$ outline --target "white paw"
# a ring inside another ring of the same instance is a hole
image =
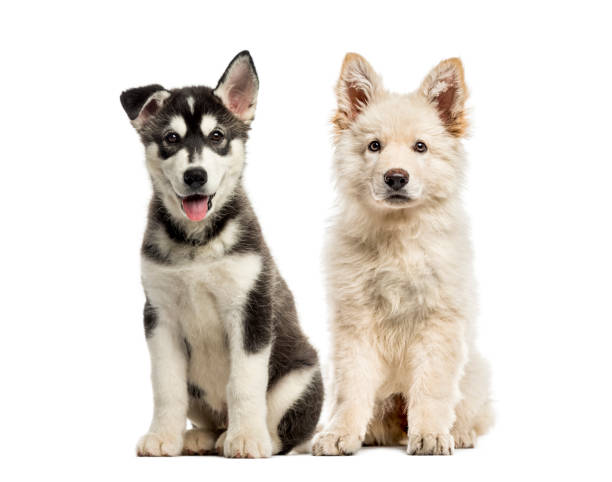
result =
[[[454,440],[454,448],[474,448],[476,442],[477,436],[475,431],[472,430],[467,432],[459,432],[453,431],[452,433]]]
[[[314,441],[312,448],[312,455],[350,455],[355,453],[362,447],[362,441],[358,436],[351,434],[342,434],[330,431],[326,431],[318,434]]]
[[[408,435],[408,440],[407,453],[410,455],[452,455],[454,450],[454,443],[453,436],[449,433],[445,434],[439,433],[413,434]]]
[[[186,432],[184,436],[183,449],[182,453],[185,455],[206,455],[212,453],[215,447],[215,434],[209,431],[200,429],[191,429]]]
[[[181,433],[175,434],[161,434],[149,432],[140,439],[137,446],[137,456],[176,456],[181,454],[183,443],[183,438]]]
[[[254,430],[239,432],[235,434],[230,433],[226,435],[223,445],[223,456],[233,458],[264,458],[272,456],[272,444],[270,436],[266,428],[259,430]]]

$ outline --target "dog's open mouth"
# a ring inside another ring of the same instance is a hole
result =
[[[208,196],[197,194],[180,198],[183,210],[189,219],[196,222],[203,220],[212,206],[212,199],[214,198],[214,194]]]

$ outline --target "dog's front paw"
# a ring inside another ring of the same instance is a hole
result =
[[[427,433],[425,434],[409,434],[407,451],[409,455],[452,455],[454,448],[454,441],[451,434],[435,433]]]
[[[200,429],[191,429],[186,432],[184,437],[183,450],[183,455],[206,455],[214,452],[215,446],[215,434],[209,431]]]
[[[137,456],[176,456],[181,454],[183,445],[183,438],[181,433],[175,434],[161,434],[149,432],[140,439],[137,446]]]
[[[330,431],[326,431],[318,434],[312,446],[312,455],[351,455],[357,452],[360,448],[362,444],[362,440],[358,436],[351,434],[342,434]]]
[[[223,442],[223,456],[233,458],[264,458],[272,456],[272,444],[270,436],[266,428],[260,430],[246,431],[233,434],[225,432],[225,438]]]

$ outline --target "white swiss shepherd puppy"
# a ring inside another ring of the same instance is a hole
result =
[[[364,58],[355,54],[346,55],[337,87],[338,108],[335,117],[335,151],[334,176],[339,194],[339,204],[327,246],[327,269],[332,318],[334,380],[333,407],[329,423],[313,442],[314,455],[354,454],[364,443],[384,445],[407,443],[408,454],[452,454],[455,447],[473,447],[477,437],[490,427],[493,419],[489,391],[489,368],[476,349],[474,327],[476,306],[468,223],[460,198],[466,163],[462,142],[467,126],[465,107],[467,91],[460,59],[445,59],[428,74],[417,91],[407,94],[395,94],[384,89],[380,78]]]

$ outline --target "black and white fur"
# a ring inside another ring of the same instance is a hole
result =
[[[121,103],[145,145],[146,163],[154,187],[142,249],[142,281],[146,296],[144,326],[151,359],[154,412],[149,432],[138,442],[137,454],[153,456],[219,452],[228,457],[263,457],[286,453],[311,439],[322,407],[323,388],[317,355],[299,327],[292,294],[279,273],[265,243],[259,225],[242,186],[246,139],[257,100],[258,78],[250,54],[244,50],[233,59],[215,89],[196,87],[167,90],[157,84],[128,90],[121,94]],[[182,207],[189,195],[207,199],[208,210],[203,220],[192,222]],[[205,171],[199,182],[188,184],[184,172],[194,169]],[[193,428],[185,432],[186,418],[192,422]]]

